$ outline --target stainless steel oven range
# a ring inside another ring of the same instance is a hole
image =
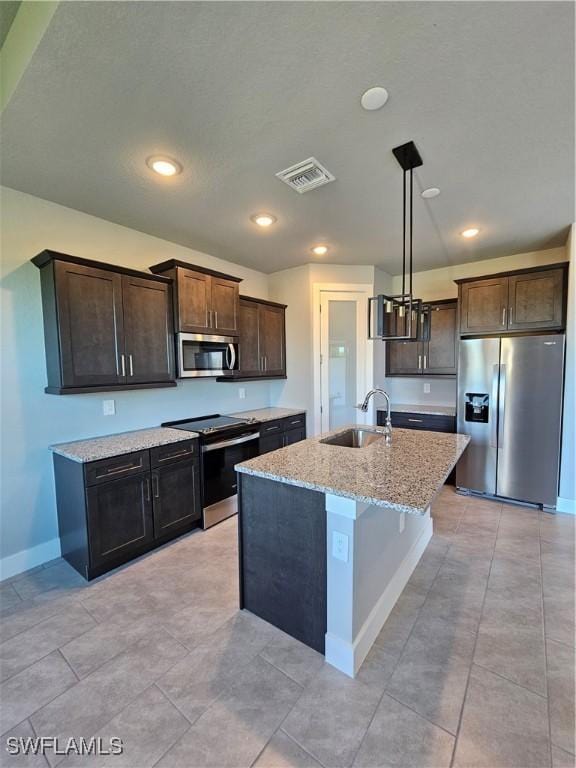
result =
[[[223,500],[235,495],[237,491],[237,481],[234,466],[238,463],[258,455],[259,423],[253,420],[214,414],[206,416],[164,423],[163,426],[199,433],[202,459],[202,485],[203,527],[207,528],[234,514],[234,506],[220,504]]]

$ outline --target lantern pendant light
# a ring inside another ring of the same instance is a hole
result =
[[[369,299],[368,310],[369,339],[396,340],[425,340],[429,333],[429,308],[413,295],[413,170],[424,163],[414,143],[411,141],[392,150],[403,171],[403,230],[402,253],[402,293],[394,295],[381,294]]]

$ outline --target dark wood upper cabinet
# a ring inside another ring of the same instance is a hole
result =
[[[457,344],[458,338],[457,301],[444,303],[434,303],[430,305],[429,321],[430,325],[430,337],[428,342],[424,344],[422,367],[424,375],[455,375],[457,371]]]
[[[419,375],[421,371],[422,351],[420,342],[406,341],[392,341],[386,343],[386,359],[387,375]]]
[[[508,328],[512,330],[552,329],[563,328],[564,283],[565,269],[552,269],[539,272],[534,272],[509,277],[509,295]]]
[[[164,386],[175,386],[173,364],[173,340],[170,280],[107,264],[50,251],[44,251],[31,260],[40,269],[48,384],[45,391],[52,394],[63,394],[107,390]]]
[[[45,322],[52,324],[50,340],[46,337],[48,365],[63,387],[95,387],[108,384],[121,384],[126,382],[125,368],[122,364],[124,348],[122,293],[122,276],[116,273],[83,265],[60,261],[56,261],[42,273],[42,291]]]
[[[386,343],[386,375],[391,376],[411,376],[418,375],[435,376],[454,376],[457,371],[457,301],[452,299],[429,303],[428,321],[430,325],[429,341],[391,341]]]
[[[259,333],[261,354],[263,361],[264,375],[269,376],[286,376],[285,347],[285,308],[262,303],[259,307]]]
[[[239,309],[239,369],[234,376],[220,377],[218,381],[236,381],[240,379],[279,378],[286,378],[285,305],[246,296],[240,296]]]
[[[186,333],[200,333],[216,335],[238,336],[239,330],[239,284],[241,279],[205,268],[174,260],[170,260],[149,267],[152,273],[171,278],[174,284],[174,306],[176,331]]]
[[[506,322],[508,287],[507,277],[494,277],[496,278],[476,280],[462,284],[460,299],[460,332],[474,334],[500,332],[506,329]]]
[[[260,336],[259,332],[260,322],[260,305],[256,302],[240,299],[239,306],[239,328],[240,332],[239,341],[239,373],[243,376],[248,377],[252,376],[256,377],[261,375]]]
[[[567,264],[556,264],[549,266],[517,271],[470,280],[457,280],[459,287],[460,313],[460,335],[470,335],[504,333],[511,331],[533,331],[562,330],[565,326],[567,279]]]
[[[171,298],[169,285],[156,281],[128,276],[123,276],[122,281],[126,366],[127,382],[141,383],[151,381],[171,381],[174,376],[173,370],[174,364],[173,359],[174,349],[171,322]]]

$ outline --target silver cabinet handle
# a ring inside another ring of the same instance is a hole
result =
[[[267,371],[267,356],[264,356],[264,370]]]
[[[125,359],[125,355],[123,354],[121,354],[121,372],[123,377],[127,376],[126,375]]]
[[[427,367],[427,357],[425,354],[423,357],[423,369],[426,369]]]
[[[506,324],[506,311],[507,313],[506,307],[503,307],[502,310],[502,326],[505,326]]]
[[[132,377],[134,376],[133,363],[133,358],[131,353],[128,357],[129,359],[129,368],[130,376]]]
[[[154,498],[159,498],[159,479],[157,474],[153,472],[152,476],[153,494]]]
[[[409,418],[408,419],[409,422],[419,423],[423,423],[423,419]]]
[[[217,328],[218,328],[218,315],[217,311],[214,311],[213,316],[214,314],[214,327]]]
[[[508,323],[511,324],[513,323],[513,309],[511,305],[509,308]]]
[[[146,477],[145,480],[145,498],[148,503],[150,500],[150,482],[148,477]]]
[[[421,370],[422,366],[422,356],[420,355],[418,355],[418,370]]]

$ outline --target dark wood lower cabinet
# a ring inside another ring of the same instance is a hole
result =
[[[262,423],[260,427],[259,454],[270,452],[306,439],[306,414],[298,414],[294,416]]]
[[[160,537],[199,521],[201,517],[201,512],[198,464],[196,460],[185,459],[163,466],[152,471],[153,506],[154,530],[156,536]]]
[[[87,489],[88,532],[91,567],[97,569],[137,552],[144,546],[153,541],[154,535],[152,519],[152,508],[150,478],[147,473],[95,485]]]
[[[196,439],[83,464],[54,453],[54,463],[59,529],[63,557],[87,579],[92,579],[201,524],[201,502],[198,441]]]

